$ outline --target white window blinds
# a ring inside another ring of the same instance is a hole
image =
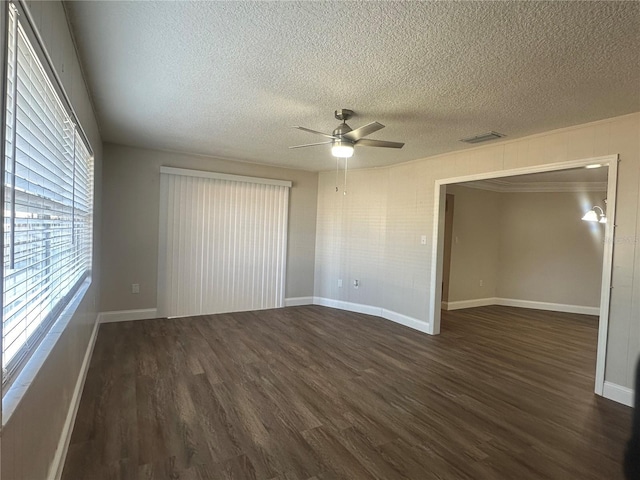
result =
[[[93,173],[93,157],[62,102],[26,33],[15,8],[11,5],[8,38],[5,127],[4,201],[3,218],[3,368],[11,375],[35,347],[73,295],[80,284],[90,274],[92,253]]]
[[[262,180],[163,167],[161,177],[158,306],[160,315],[172,317],[284,307],[285,264],[287,243],[288,198],[290,182]]]

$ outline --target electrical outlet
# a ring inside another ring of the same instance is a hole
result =
[[[140,285],[138,284],[132,284],[131,287],[131,293],[134,294],[139,294],[140,292]]]
[[[343,286],[343,281],[342,279],[338,279],[337,282],[337,286],[340,288],[344,287]]]
[[[359,280],[355,279],[353,282],[353,284],[354,288],[358,289],[360,284]]]
[[[427,243],[427,237],[426,235],[422,235],[421,238],[421,245],[426,245]]]
[[[482,287],[484,286],[484,284],[483,280],[480,280],[479,282],[479,286]]]

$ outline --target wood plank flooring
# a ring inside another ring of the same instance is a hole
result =
[[[63,480],[140,479],[262,479],[266,480],[401,479],[489,480],[504,479],[620,479],[623,448],[630,429],[631,409],[593,395],[597,320],[593,317],[501,307],[486,307],[443,313],[442,335],[432,337],[379,318],[316,306],[280,309],[169,320],[151,320],[101,325],[63,473]]]

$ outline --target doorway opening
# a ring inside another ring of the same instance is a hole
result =
[[[452,252],[454,212],[455,195],[446,192],[445,201],[445,215],[444,230],[443,263],[442,290],[441,299],[443,303],[448,303],[449,299],[449,293],[451,274],[451,264]]]
[[[548,172],[555,172],[598,165],[608,168],[606,189],[607,207],[607,222],[605,226],[599,310],[598,340],[595,379],[595,393],[603,395],[608,322],[612,266],[616,197],[618,155],[605,156],[566,162],[500,171],[438,180],[435,184],[433,241],[433,261],[431,270],[432,286],[430,293],[429,334],[440,334],[441,308],[441,300],[443,296],[445,262],[450,260],[450,251],[445,259],[445,235],[447,218],[446,199],[446,186],[454,184]],[[447,283],[451,276],[447,273]],[[444,293],[448,297],[449,291]]]

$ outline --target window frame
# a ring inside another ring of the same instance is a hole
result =
[[[7,152],[7,122],[9,117],[7,99],[8,91],[9,39],[12,22],[11,10],[15,9],[16,20],[21,26],[32,53],[39,63],[62,108],[74,126],[73,133],[74,142],[80,139],[93,163],[94,152],[86,134],[80,123],[62,84],[35,24],[28,7],[23,0],[18,0],[11,2],[4,2],[0,19],[5,26],[5,33],[0,41],[2,68],[0,103],[2,110],[2,135],[0,139],[0,174],[2,178],[0,185],[0,203],[3,220],[0,224],[0,250],[3,254],[3,260],[0,269],[0,291],[3,295],[0,313],[0,338],[4,349],[4,282],[5,278],[4,263],[5,233],[4,224],[5,198],[6,192],[5,179]],[[45,318],[29,337],[30,344],[20,358],[16,358],[9,362],[10,370],[0,369],[3,405],[5,401],[5,394],[11,391],[18,378],[21,387],[25,384],[24,373],[32,380],[80,304],[92,282],[92,272],[95,265],[95,223],[95,171],[92,164],[86,195],[90,205],[87,213],[91,219],[88,242],[89,254],[82,258],[88,258],[89,266],[74,282],[68,292],[56,302]],[[75,235],[75,187],[72,203],[72,235]],[[72,182],[75,182],[77,159],[74,151]],[[3,414],[2,425],[7,422]],[[17,25],[16,32],[20,29]]]

